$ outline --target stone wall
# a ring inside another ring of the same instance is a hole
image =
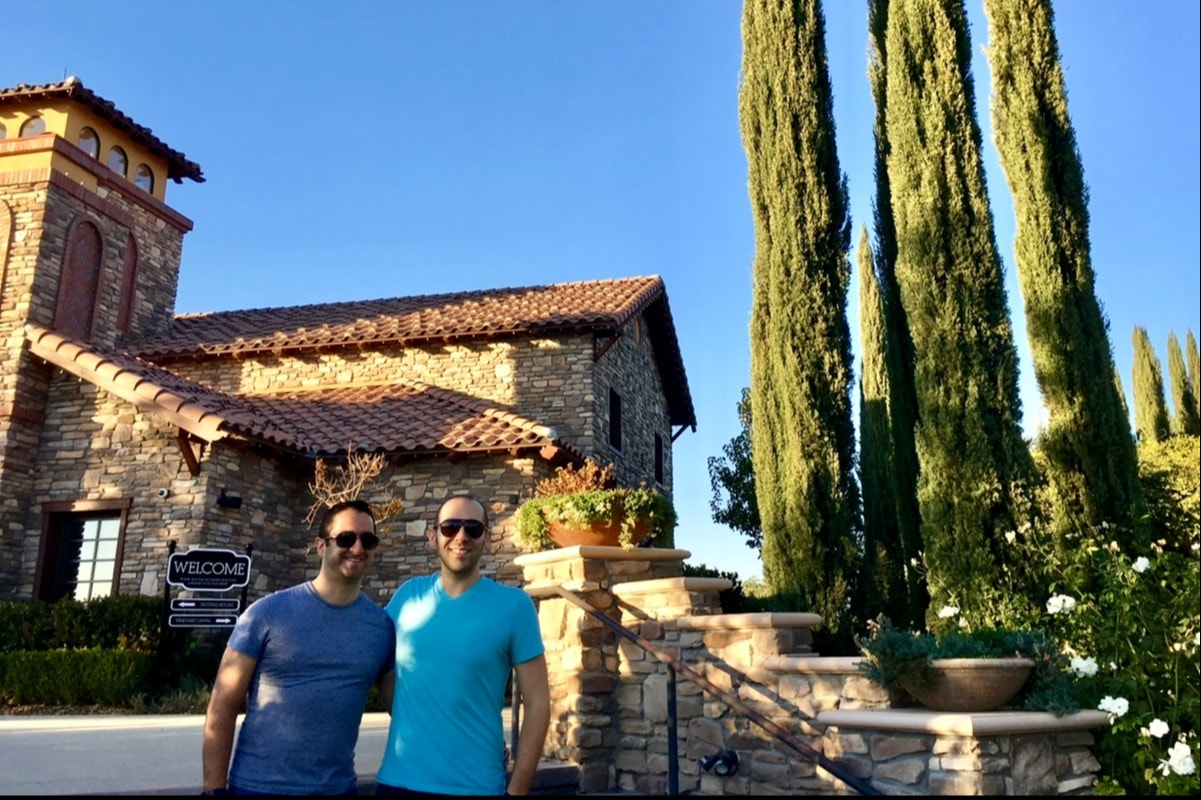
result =
[[[640,317],[624,327],[621,335],[596,364],[595,390],[593,394],[593,415],[595,451],[602,464],[611,461],[616,465],[619,482],[625,485],[635,486],[644,481],[650,486],[657,485],[670,495],[672,489],[671,426],[662,379],[655,362],[653,350],[644,320]],[[609,402],[609,389],[616,391],[622,400],[622,445],[619,450],[611,446],[608,435],[611,424]],[[654,476],[654,437],[660,436],[663,452],[663,480],[656,483]]]
[[[963,714],[889,708],[886,694],[859,673],[856,659],[812,655],[810,629],[820,618],[810,614],[721,614],[717,592],[723,580],[670,577],[688,551],[657,550],[626,552],[616,548],[570,548],[518,558],[529,593],[537,599],[552,688],[552,720],[543,755],[579,765],[581,792],[667,793],[670,740],[668,706],[669,666],[638,644],[620,637],[557,593],[556,585],[569,590],[678,662],[676,686],[676,738],[679,790],[694,794],[848,795],[850,787],[817,763],[817,755],[831,760],[852,781],[867,781],[884,794],[1070,794],[1090,792],[1100,767],[1090,752],[1092,729],[1107,723],[1104,713],[1087,711],[1064,717],[1017,711]],[[738,755],[737,773],[724,777],[701,768],[699,759],[727,749]],[[807,759],[766,729],[775,726],[814,758]]]
[[[51,369],[30,355],[24,345],[25,322],[53,323],[67,236],[80,219],[95,224],[102,237],[102,266],[92,330],[94,341],[110,345],[118,339],[117,320],[123,270],[131,240],[137,250],[137,281],[131,321],[135,331],[161,331],[170,321],[176,293],[182,238],[191,223],[156,201],[140,201],[103,181],[95,193],[48,169],[0,173],[0,213],[7,221],[0,232],[0,343],[0,546],[10,553],[23,549],[35,468],[34,455],[40,436]],[[0,599],[13,597],[32,580],[32,572],[20,572],[17,559],[6,559],[0,567]]]
[[[20,509],[20,533],[12,550],[19,577],[12,596],[25,599],[36,595],[34,579],[45,520],[43,503],[129,499],[118,592],[152,594],[162,591],[169,541],[175,541],[180,551],[196,546],[226,548],[241,552],[253,544],[251,599],[316,576],[319,565],[312,549],[318,526],[303,523],[312,501],[307,486],[312,477],[312,464],[306,460],[273,457],[231,440],[189,445],[199,454],[200,470],[196,477],[188,471],[176,439],[177,430],[119,398],[58,371],[50,383],[42,435],[27,450],[31,457],[29,503]],[[380,524],[383,541],[364,590],[376,600],[385,601],[405,578],[434,571],[439,563],[426,538],[439,504],[450,494],[471,493],[486,504],[491,518],[490,545],[481,562],[484,572],[500,581],[518,585],[521,571],[512,562],[520,552],[511,541],[514,513],[528,487],[551,471],[547,463],[537,459],[480,454],[452,462],[445,458],[419,457],[389,468],[382,478],[392,495],[405,501],[399,517]],[[244,500],[240,509],[220,508],[216,501],[222,488]]]

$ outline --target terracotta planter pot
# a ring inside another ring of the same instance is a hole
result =
[[[548,533],[553,542],[559,547],[584,546],[620,546],[620,529],[625,513],[619,509],[611,521],[599,520],[584,528],[568,524],[548,520]],[[649,535],[650,520],[639,520],[635,523],[632,541],[635,546]]]
[[[935,681],[923,690],[912,686],[907,682],[901,682],[904,689],[926,708],[939,711],[974,712],[992,711],[1011,700],[1021,689],[1034,666],[1033,660],[1024,658],[958,658],[954,659],[934,659],[931,663],[936,673]]]

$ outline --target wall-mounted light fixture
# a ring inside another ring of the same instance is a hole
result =
[[[724,749],[714,753],[700,758],[698,763],[702,770],[707,772],[711,770],[718,776],[727,777],[735,775],[739,767],[739,759],[735,750]]]
[[[228,493],[226,489],[222,488],[217,499],[217,505],[222,508],[232,509],[235,510],[240,508],[242,504],[242,497]]]

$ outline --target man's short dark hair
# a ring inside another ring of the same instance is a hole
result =
[[[334,516],[343,511],[349,509],[366,514],[372,519],[373,527],[375,526],[375,517],[368,502],[356,499],[354,500],[342,501],[332,505],[325,511],[320,524],[320,536],[329,536]]]
[[[482,510],[483,516],[483,522],[486,528],[489,526],[489,516],[487,506],[475,496],[468,494],[456,494],[446,497],[438,508],[435,517],[435,522],[440,519],[442,510],[449,502],[460,499],[465,499],[475,503]]]

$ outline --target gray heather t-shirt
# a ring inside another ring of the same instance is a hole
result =
[[[230,785],[244,790],[284,794],[344,794],[356,788],[354,750],[368,695],[378,676],[394,668],[395,627],[386,612],[364,595],[348,606],[335,606],[323,601],[309,582],[264,597],[249,606],[237,622],[228,643],[231,648],[258,661],[247,699],[247,712],[237,739],[229,781]]]

